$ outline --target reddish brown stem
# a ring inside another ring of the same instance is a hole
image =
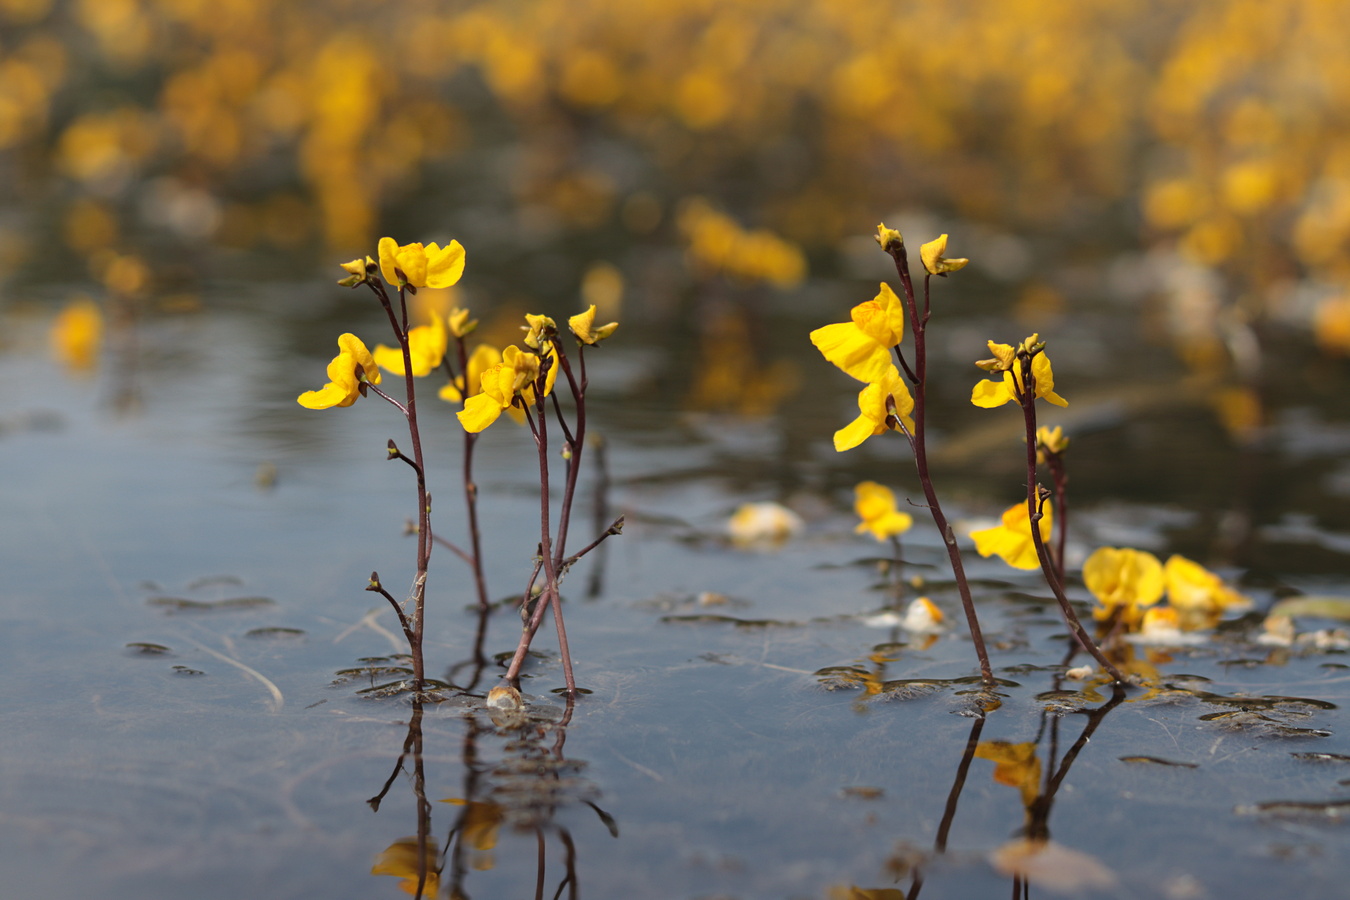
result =
[[[983,683],[988,687],[995,684],[987,649],[978,620],[959,547],[955,535],[942,510],[930,475],[926,451],[926,327],[930,311],[928,283],[925,279],[925,298],[923,315],[919,315],[903,243],[895,242],[886,248],[894,259],[904,292],[904,298],[914,338],[914,363],[911,377],[914,387],[914,430],[910,441],[918,474],[930,513],[946,548],[971,637],[976,649]]]

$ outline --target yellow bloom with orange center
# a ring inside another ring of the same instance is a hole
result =
[[[409,353],[413,376],[424,377],[441,364],[447,348],[448,338],[446,326],[439,315],[433,314],[431,324],[414,327],[408,333]],[[372,352],[377,365],[397,376],[405,375],[403,354],[400,347],[390,347],[380,344]]]
[[[879,542],[903,533],[912,526],[912,516],[897,509],[895,495],[890,489],[876,482],[864,481],[855,486],[855,510],[861,520],[854,533],[870,532]]]
[[[378,244],[379,266],[384,279],[390,284],[400,287],[410,285],[415,288],[429,287],[438,289],[447,288],[457,283],[462,275],[465,263],[465,251],[457,240],[452,240],[444,249],[434,242],[425,245],[418,243],[399,245],[392,237],[382,237]]]
[[[308,391],[297,397],[297,402],[309,409],[321,409],[351,406],[360,395],[360,384],[363,379],[373,384],[381,383],[381,375],[372,355],[361,340],[353,334],[345,333],[338,338],[340,352],[327,367],[328,384],[316,391]]]
[[[828,325],[810,332],[810,339],[826,359],[854,378],[869,383],[880,381],[888,369],[893,369],[892,348],[902,341],[904,333],[904,307],[899,298],[889,286],[882,283],[877,297],[852,308],[850,322]]]
[[[870,437],[895,429],[893,416],[898,416],[911,434],[915,425],[911,417],[914,402],[906,384],[895,367],[891,365],[878,381],[869,384],[857,395],[860,414],[854,421],[834,434],[834,448],[839,452],[854,448]]]
[[[1102,547],[1093,552],[1084,563],[1082,573],[1085,584],[1102,606],[1094,610],[1094,616],[1101,621],[1111,616],[1117,609],[1122,609],[1120,616],[1126,625],[1133,628],[1141,621],[1145,607],[1151,606],[1161,598],[1166,586],[1162,564],[1153,554],[1130,548]]]
[[[1164,577],[1170,605],[1180,610],[1192,610],[1211,613],[1220,612],[1226,609],[1244,609],[1252,604],[1248,598],[1228,587],[1220,577],[1199,564],[1179,555],[1171,555],[1164,567]]]
[[[975,543],[977,551],[984,557],[997,555],[1012,567],[1027,570],[1039,568],[1040,564],[1030,528],[1030,518],[1026,502],[1021,502],[1007,509],[1002,515],[1000,525],[971,532],[970,536]],[[1048,504],[1044,509],[1039,524],[1039,532],[1043,543],[1049,541],[1052,530],[1052,513]]]

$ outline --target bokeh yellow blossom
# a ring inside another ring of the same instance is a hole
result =
[[[1030,518],[1026,502],[1021,502],[1005,510],[1001,517],[1000,525],[970,532],[970,536],[981,556],[986,557],[997,555],[1014,568],[1029,570],[1039,568],[1040,564],[1030,529]],[[1043,542],[1048,542],[1052,531],[1052,512],[1048,503],[1044,508],[1039,524],[1039,531]]]
[[[433,315],[431,323],[410,329],[408,333],[409,355],[412,367],[412,374],[416,377],[424,377],[441,364],[447,348],[448,336],[446,325],[439,315]],[[380,343],[373,351],[373,357],[379,366],[394,375],[402,377],[405,373],[403,354],[401,347],[389,347]]]
[[[501,352],[490,345],[480,343],[468,357],[467,372],[456,377],[455,381],[446,385],[439,390],[438,396],[447,402],[460,403],[464,398],[463,390],[466,383],[469,387],[468,397],[481,392],[481,382],[483,373],[493,366],[501,362],[502,358]]]
[[[103,315],[98,305],[91,299],[84,297],[69,304],[60,312],[53,323],[50,333],[52,353],[59,362],[73,372],[88,372],[97,364],[104,328]]]
[[[1178,610],[1216,613],[1231,609],[1244,609],[1252,605],[1249,599],[1226,585],[1220,577],[1199,564],[1175,553],[1167,561],[1164,567],[1164,575],[1169,604]]]
[[[1100,620],[1108,619],[1119,608],[1121,620],[1129,627],[1137,627],[1142,618],[1144,608],[1155,604],[1163,595],[1165,582],[1162,564],[1153,554],[1131,548],[1100,547],[1085,560],[1082,572],[1084,583],[1101,605],[1094,610],[1094,616]]]
[[[869,532],[880,542],[890,537],[899,535],[909,530],[913,522],[912,516],[897,509],[895,495],[888,487],[872,481],[865,481],[855,485],[855,499],[854,508],[861,521],[855,528],[855,533]]]

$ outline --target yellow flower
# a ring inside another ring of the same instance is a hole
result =
[[[985,558],[996,554],[1012,567],[1027,570],[1039,568],[1040,564],[1030,529],[1030,519],[1026,502],[1021,502],[1007,509],[1002,515],[1000,525],[990,528],[971,532],[970,536],[975,543],[977,551]],[[1039,523],[1039,532],[1043,542],[1048,542],[1052,531],[1052,512],[1047,504]]]
[[[1194,610],[1204,612],[1219,612],[1229,608],[1246,608],[1252,604],[1249,599],[1230,588],[1216,575],[1197,563],[1179,555],[1172,555],[1165,564],[1164,575],[1170,605],[1181,610]]]
[[[884,433],[893,427],[886,421],[891,414],[886,400],[890,398],[906,429],[913,433],[914,424],[910,415],[914,406],[914,400],[895,366],[891,365],[878,381],[869,384],[858,394],[859,417],[834,434],[834,448],[839,452],[854,448],[870,437]]]
[[[948,239],[948,234],[942,234],[936,239],[922,245],[920,251],[921,259],[926,270],[933,275],[944,276],[948,273],[960,270],[968,264],[969,260],[965,258],[956,258],[948,259],[943,256],[946,250]]]
[[[1108,618],[1117,607],[1122,608],[1122,619],[1128,627],[1135,627],[1142,618],[1144,607],[1151,606],[1161,598],[1165,585],[1163,566],[1153,554],[1129,548],[1102,547],[1093,552],[1085,562],[1082,571],[1084,583],[1103,606],[1093,612],[1099,621]]]
[[[410,895],[417,894],[419,875],[419,855],[423,855],[425,860],[425,879],[421,896],[434,897],[438,896],[439,872],[437,868],[437,846],[434,840],[424,844],[424,852],[419,854],[418,838],[410,837],[396,841],[380,854],[371,870],[371,875],[390,875],[402,878],[399,888]]]
[[[93,300],[86,297],[67,305],[54,321],[50,334],[52,352],[59,361],[73,371],[90,371],[97,362],[103,332],[103,317],[99,307]]]
[[[1000,373],[1012,369],[1016,363],[1016,348],[1009,344],[997,343],[991,340],[987,342],[989,349],[993,355],[991,359],[975,361],[976,366],[992,373],[996,372]]]
[[[909,514],[897,510],[895,496],[890,489],[876,482],[864,481],[855,486],[855,510],[862,521],[855,529],[855,533],[869,532],[879,541],[905,532],[911,527],[913,519]]]
[[[502,361],[487,368],[480,377],[480,392],[470,396],[457,416],[465,430],[471,433],[479,433],[497,420],[503,411],[510,411],[520,421],[524,421],[524,412],[514,403],[516,395],[520,395],[522,406],[532,404],[534,400],[533,384],[538,376],[541,360],[538,355],[526,352],[513,345],[503,350]],[[558,365],[553,363],[546,378],[545,397],[550,394],[556,380]]]
[[[973,389],[971,401],[974,405],[984,408],[996,408],[1010,401],[1016,402],[1021,390],[1021,376],[1016,362],[1011,369],[1004,370],[1001,383],[988,379],[981,380]],[[1069,402],[1054,392],[1054,379],[1050,361],[1045,353],[1041,352],[1032,358],[1031,367],[1036,389],[1036,397],[1045,399],[1058,406],[1066,407]],[[990,342],[990,347],[998,356],[998,351],[1010,345],[996,345]]]
[[[1065,452],[1069,444],[1069,439],[1063,435],[1063,430],[1060,425],[1052,429],[1041,425],[1036,432],[1036,441],[1037,449],[1043,453],[1049,453],[1053,455],[1059,455]]]
[[[448,338],[446,327],[440,316],[433,314],[431,324],[411,328],[408,337],[412,374],[416,377],[424,377],[441,364],[446,351]],[[399,347],[389,347],[379,344],[373,352],[373,357],[379,366],[397,376],[405,375],[402,351]]]
[[[491,870],[495,864],[493,851],[497,845],[500,826],[505,818],[505,810],[500,804],[488,801],[477,801],[454,798],[439,801],[467,808],[460,822],[462,838],[475,852],[471,861],[472,867],[478,871]],[[428,893],[427,897],[435,897],[433,893]]]
[[[904,332],[904,308],[899,298],[889,286],[883,283],[876,297],[853,308],[850,322],[828,325],[811,332],[810,339],[826,359],[854,378],[869,383],[879,381],[888,368],[893,368],[891,349],[902,341]]]
[[[458,307],[451,310],[448,315],[449,332],[455,337],[461,339],[466,337],[476,329],[479,320],[469,320],[470,310]]]
[[[502,361],[502,354],[496,348],[486,344],[479,344],[468,358],[466,373],[456,378],[454,383],[448,384],[441,388],[437,395],[448,402],[457,403],[464,399],[462,391],[465,384],[469,385],[469,397],[481,392],[481,376],[488,369]]]
[[[400,246],[393,238],[383,237],[378,244],[379,264],[382,275],[387,282],[400,287],[407,285],[414,287],[448,288],[458,282],[462,275],[465,263],[465,251],[457,240],[453,240],[443,249],[434,242],[428,244],[412,243]]]
[[[348,287],[354,287],[367,281],[370,273],[374,271],[375,262],[371,257],[367,257],[354,259],[346,263],[340,263],[341,268],[348,272],[348,277],[340,280],[337,284]]]
[[[592,345],[612,335],[618,326],[618,322],[612,322],[598,328],[594,328],[594,321],[597,307],[593,304],[584,312],[569,318],[568,323],[571,330],[578,340],[583,344]]]
[[[978,758],[996,762],[993,778],[996,783],[1019,789],[1024,807],[1029,807],[1040,796],[1041,763],[1037,755],[1035,742],[1015,743],[1000,741],[982,741],[977,744],[974,755]]]
[[[556,334],[556,324],[552,318],[543,315],[525,314],[527,326],[522,326],[522,330],[528,332],[522,342],[528,347],[537,350],[542,349],[542,342]]]
[[[340,352],[327,367],[329,383],[319,390],[306,392],[297,398],[297,402],[309,409],[324,409],[336,406],[345,407],[352,405],[360,395],[359,386],[363,375],[365,380],[373,384],[380,384],[381,376],[372,356],[362,341],[353,334],[345,333],[338,338]]]
[[[890,245],[895,244],[903,245],[903,238],[900,231],[886,227],[884,223],[880,223],[877,229],[877,233],[875,239],[883,250],[889,252]]]

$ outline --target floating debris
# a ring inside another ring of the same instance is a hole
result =
[[[1338,821],[1350,815],[1350,799],[1326,801],[1271,801],[1236,806],[1234,812],[1239,815],[1253,815],[1283,818],[1316,818]]]
[[[245,633],[245,637],[257,639],[285,639],[302,637],[307,633],[302,629],[286,627],[263,627],[249,630]]]
[[[179,597],[158,596],[150,598],[146,601],[148,605],[165,608],[171,611],[200,612],[246,609],[277,605],[273,599],[259,596],[233,597],[215,601],[202,601]]]
[[[1134,755],[1132,756],[1124,756],[1117,758],[1121,761],[1130,764],[1152,764],[1173,767],[1177,767],[1194,769],[1200,766],[1194,763],[1168,760],[1164,758],[1144,755]]]
[[[176,665],[172,667],[173,674],[184,676],[198,676],[206,674],[203,671],[195,669],[182,665]]]
[[[149,642],[130,642],[125,645],[126,649],[130,651],[130,655],[151,656],[160,656],[172,653],[170,648],[160,644]]]
[[[1290,754],[1293,758],[1306,761],[1317,762],[1346,763],[1350,763],[1350,755],[1336,753],[1322,752],[1294,752]]]
[[[884,791],[882,788],[870,786],[849,786],[841,789],[841,794],[845,797],[866,800],[876,800],[884,797]]]
[[[727,529],[733,545],[744,548],[775,548],[801,532],[803,525],[802,519],[795,513],[780,504],[772,502],[743,504],[728,522]]]

